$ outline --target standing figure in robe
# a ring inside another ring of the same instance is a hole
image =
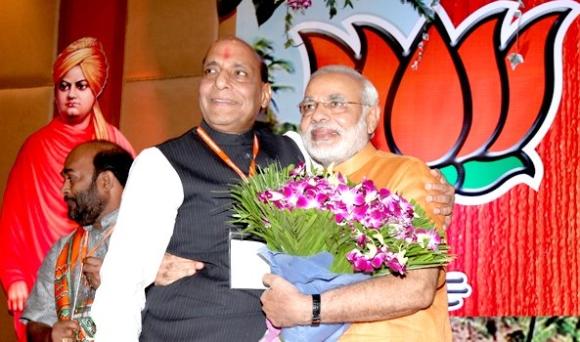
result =
[[[45,126],[35,132],[27,138],[20,150],[9,176],[0,212],[0,278],[8,299],[8,308],[14,316],[14,324],[19,341],[25,341],[25,327],[19,320],[29,292],[35,281],[38,270],[46,253],[58,239],[72,232],[79,225],[67,217],[67,208],[60,190],[62,183],[61,171],[67,154],[78,144],[95,139],[109,140],[120,145],[134,155],[132,147],[119,130],[105,121],[97,99],[106,84],[108,67],[106,59],[101,43],[96,38],[82,38],[68,45],[58,56],[53,67],[53,74],[55,101],[58,114]]]

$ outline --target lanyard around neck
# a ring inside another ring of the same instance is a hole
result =
[[[196,131],[200,137],[213,152],[228,166],[240,176],[242,180],[247,181],[247,178],[253,176],[256,171],[256,158],[259,152],[259,142],[257,137],[254,133],[253,141],[252,158],[249,168],[247,177],[234,162],[230,158],[225,151],[222,150],[215,142],[205,131],[202,127],[197,127]]]

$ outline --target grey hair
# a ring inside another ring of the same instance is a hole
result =
[[[311,80],[317,77],[322,75],[336,73],[345,75],[349,76],[362,83],[363,88],[362,93],[361,101],[364,105],[369,106],[374,106],[378,104],[378,93],[374,85],[364,76],[354,69],[343,65],[328,65],[330,66],[325,66],[319,69],[311,75]]]

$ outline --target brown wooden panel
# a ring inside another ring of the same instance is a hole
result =
[[[55,55],[56,47],[55,41],[58,15],[58,0],[19,0],[17,1],[2,1],[0,8],[0,27],[1,31],[0,38],[0,89],[33,87],[38,86],[46,86],[52,83],[51,79],[52,63]]]
[[[136,151],[140,151],[145,147],[159,143],[169,138],[179,135],[200,122],[200,117],[197,99],[199,78],[190,77],[173,79],[130,82],[126,83],[124,88],[121,124],[121,129],[132,144]]]
[[[218,36],[218,23],[216,1],[200,1],[178,0],[161,1],[149,0],[129,0],[126,39],[125,79],[131,80],[140,79],[156,79],[170,77],[201,75],[201,62],[209,46]]]
[[[0,340],[6,342],[15,342],[17,341],[15,333],[13,327],[13,321],[12,317],[8,313],[6,298],[4,291],[0,291],[0,312],[3,312],[0,315]]]
[[[220,18],[219,27],[219,33],[218,33],[220,38],[225,37],[235,36],[236,35],[236,31],[237,13],[235,12],[229,16],[225,18]]]

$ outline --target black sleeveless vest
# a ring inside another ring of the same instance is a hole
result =
[[[177,138],[168,141],[158,146],[180,177],[184,192],[184,200],[178,211],[172,238],[167,249],[168,253],[205,263],[205,267],[194,276],[182,279],[168,286],[150,287],[147,292],[147,299],[143,317],[142,341],[257,341],[263,336],[266,326],[259,299],[261,290],[230,290],[229,285],[229,246],[228,237],[231,226],[231,199],[229,191],[232,185],[240,182],[241,178],[205,145],[194,129]],[[268,128],[256,127],[248,133],[240,135],[223,134],[212,129],[203,122],[202,127],[246,174],[251,160],[253,134],[257,135],[260,145],[257,163],[261,168],[277,161],[283,166],[303,160],[300,151],[290,138],[274,135]]]

